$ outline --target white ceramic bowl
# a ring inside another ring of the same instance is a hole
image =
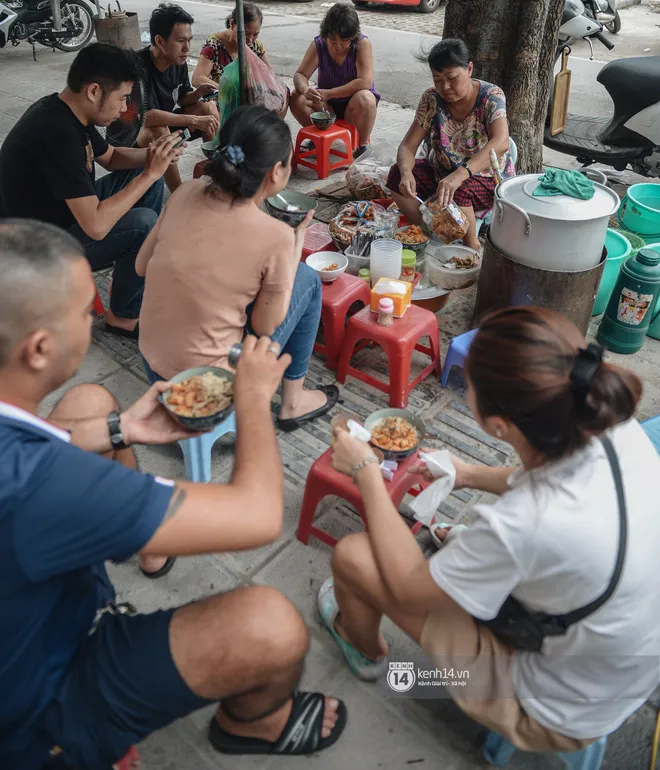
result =
[[[338,252],[317,252],[309,255],[306,260],[307,265],[318,272],[322,282],[327,283],[335,281],[341,274],[345,272],[348,265],[348,259],[342,254]],[[332,264],[337,264],[339,269],[331,270],[323,269]]]
[[[474,251],[466,247],[458,245],[437,246],[427,252],[426,258],[429,281],[442,289],[450,290],[466,288],[474,284],[478,277],[481,267],[481,256]],[[453,257],[465,257],[476,254],[478,261],[477,267],[469,269],[457,269],[447,268],[443,265]]]

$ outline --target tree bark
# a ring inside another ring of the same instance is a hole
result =
[[[565,0],[448,0],[443,37],[462,38],[471,50],[475,67],[475,77],[499,85],[505,91],[511,135],[516,142],[519,152],[517,166],[518,173],[536,173],[542,170],[543,133],[551,87],[558,33]]]

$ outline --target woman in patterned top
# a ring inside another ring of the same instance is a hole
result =
[[[477,234],[475,212],[487,211],[493,207],[495,182],[490,166],[490,150],[495,150],[504,176],[513,176],[515,172],[509,151],[509,133],[504,92],[495,85],[472,78],[473,66],[467,45],[459,39],[447,39],[435,44],[429,55],[428,60],[435,86],[423,94],[414,120],[399,148],[396,165],[390,171],[388,185],[399,208],[411,222],[421,225],[422,220],[416,195],[425,200],[437,194],[438,202],[445,207],[453,200],[469,220],[470,228],[464,240],[465,245],[476,250],[481,249]],[[430,138],[431,152],[429,158],[416,160],[416,154],[422,142]]]
[[[360,148],[354,155],[362,154],[370,142],[380,96],[374,87],[374,62],[371,42],[361,33],[359,18],[353,6],[345,3],[336,3],[327,13],[321,24],[320,33],[309,46],[294,76],[295,91],[291,98],[291,112],[302,126],[311,125],[310,113],[325,109],[334,112],[338,118],[353,124],[358,129]],[[317,71],[318,86],[310,85],[309,79]]]
[[[225,67],[229,65],[238,55],[238,47],[235,8],[226,20],[226,30],[212,34],[206,42],[201,51],[201,55],[192,77],[192,83],[196,87],[204,83],[209,83],[217,87]],[[272,69],[263,44],[258,38],[262,26],[263,16],[261,9],[255,3],[247,2],[244,5],[244,17],[246,44],[268,67]]]

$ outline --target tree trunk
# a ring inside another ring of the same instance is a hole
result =
[[[542,170],[543,132],[551,86],[557,40],[565,0],[448,0],[445,17],[444,38],[455,37],[463,39],[471,50],[475,67],[475,77],[500,85],[506,94],[510,133],[516,142],[519,152],[517,166],[518,173],[536,173]]]

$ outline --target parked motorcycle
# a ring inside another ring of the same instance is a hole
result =
[[[618,0],[583,0],[587,15],[603,24],[607,30],[613,34],[618,34],[622,27],[621,17],[618,8]]]
[[[16,47],[22,40],[69,52],[77,51],[86,45],[91,39],[94,33],[94,28],[92,11],[84,0],[62,0],[58,10],[61,17],[56,23],[53,17],[53,8],[50,0],[0,0],[0,49],[9,42]]]
[[[616,60],[605,65],[596,78],[607,90],[613,102],[613,116],[597,117],[569,115],[564,131],[554,136],[550,132],[551,99],[544,136],[544,146],[574,157],[585,166],[600,163],[623,172],[629,165],[637,174],[655,178],[660,177],[660,56],[649,56]],[[586,39],[593,50],[592,40],[597,40],[611,50],[615,47],[602,33],[602,24],[585,14],[585,7],[582,0],[566,0],[563,19],[560,30],[556,59],[577,39]]]

